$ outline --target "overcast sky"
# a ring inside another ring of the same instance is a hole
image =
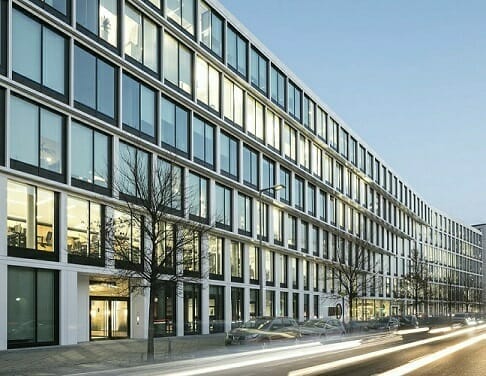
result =
[[[469,225],[486,221],[486,1],[412,0],[403,1],[375,0],[333,1],[321,0],[219,0],[222,4],[348,124],[401,177],[432,206]]]

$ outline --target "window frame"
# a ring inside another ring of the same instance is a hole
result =
[[[163,83],[180,93],[192,99],[194,94],[194,52],[188,47],[183,43],[169,33],[165,31],[162,38],[163,60],[164,62],[162,75]],[[165,44],[166,36],[174,40],[176,44],[177,52],[177,83],[172,82],[171,80],[166,77],[168,75],[166,70],[168,66],[167,62],[171,59],[165,55],[168,50],[167,46]],[[189,57],[189,72],[190,90],[188,91],[184,89],[183,85],[185,82],[181,80],[181,50],[185,50]]]
[[[167,96],[162,95],[160,101],[160,125],[161,129],[160,132],[161,136],[160,145],[163,149],[166,149],[183,156],[189,159],[191,143],[190,127],[191,115],[190,111],[171,98]],[[175,146],[164,141],[163,136],[165,132],[164,127],[164,114],[168,111],[164,109],[164,100],[172,106],[173,106],[174,114],[173,113],[174,119],[173,129],[174,133],[173,132]],[[186,150],[183,150],[177,147],[177,143],[178,135],[177,130],[179,126],[177,122],[177,113],[178,109],[184,112],[186,116],[185,132],[186,136],[185,144]]]
[[[204,1],[199,1],[199,15],[200,13],[199,22],[199,41],[201,46],[218,59],[222,60],[225,53],[225,37],[224,22],[224,18],[217,13],[211,6]],[[202,19],[205,12],[203,12],[203,8],[206,8],[209,13],[209,25],[208,29],[209,33],[209,40],[211,45],[206,44],[203,39],[203,32],[202,28],[204,23]],[[220,24],[220,30],[221,34],[219,35],[220,39],[220,55],[213,47],[214,41],[213,34],[214,22],[219,20]]]
[[[268,66],[269,62],[258,50],[253,47],[250,50],[250,57],[249,61],[250,69],[250,83],[253,87],[266,96],[268,92]],[[253,71],[253,63],[256,61],[258,68],[258,72],[255,74],[259,77],[256,77]],[[262,71],[262,65],[265,64],[264,71]]]
[[[239,168],[239,158],[240,160],[239,151],[239,140],[230,135],[222,131],[219,132],[220,137],[220,162],[219,166],[221,175],[225,176],[236,181],[239,181],[239,175],[240,177]],[[231,171],[227,171],[223,169],[222,157],[223,153],[221,151],[223,148],[223,144],[222,137],[228,138],[228,164],[231,170],[232,161],[234,161],[236,169],[236,174],[232,174]],[[232,156],[232,150],[231,146],[234,144],[235,145],[234,156]]]
[[[216,131],[216,127],[202,118],[196,115],[193,117],[192,132],[192,143],[195,147],[192,152],[193,160],[197,163],[201,165],[210,169],[215,169],[215,152],[216,144],[215,139]],[[203,140],[202,145],[196,141],[196,137],[195,132],[196,121],[200,122],[203,128],[203,132],[202,136]],[[202,150],[204,155],[203,159],[197,157],[195,152],[196,146],[198,150]],[[211,136],[211,145],[208,145],[208,141],[209,139],[208,134],[212,135]],[[211,161],[207,161],[208,157],[209,152]]]
[[[227,66],[233,71],[240,76],[246,80],[248,75],[248,42],[241,34],[237,32],[235,28],[228,23],[227,25],[226,38],[226,58]],[[229,52],[230,48],[228,47],[230,39],[229,37],[230,33],[234,33],[235,49],[235,56],[236,66],[233,66],[231,62],[230,63]],[[240,69],[240,48],[243,43],[244,47],[244,73]]]
[[[217,206],[215,209],[222,203],[223,212],[222,216],[223,218],[222,222],[218,220],[217,215],[220,213],[215,213],[216,217],[215,223],[217,227],[225,230],[232,231],[233,225],[233,214],[234,210],[233,199],[233,190],[226,186],[216,182],[215,186],[216,198],[217,196],[216,205]],[[226,213],[227,205],[227,195],[229,195],[229,213]],[[218,189],[223,190],[220,192],[218,192]]]

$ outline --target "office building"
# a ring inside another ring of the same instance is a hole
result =
[[[412,312],[413,308],[402,278],[408,273],[411,252],[417,249],[430,274],[430,287],[420,303],[419,312],[437,315],[464,309],[478,310],[482,268],[480,231],[459,222],[431,207],[327,106],[215,0],[0,0],[0,348],[77,343],[102,338],[143,338],[147,336],[148,295],[132,292],[131,281],[118,278],[119,264],[103,230],[110,219],[118,221],[137,256],[132,261],[139,264],[146,239],[127,214],[125,202],[114,186],[127,161],[121,156],[137,150],[149,175],[160,166],[170,164],[180,192],[191,186],[197,193],[189,219],[208,223],[213,229],[194,238],[191,267],[192,277],[175,282],[167,280],[155,300],[156,336],[178,336],[226,331],[238,323],[258,314],[292,316],[299,320],[334,315],[342,294],[334,267],[339,262],[354,263],[358,254],[366,254],[365,271],[375,276],[354,301],[353,316],[359,319]]]

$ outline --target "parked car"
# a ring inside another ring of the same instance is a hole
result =
[[[370,321],[368,325],[368,329],[372,330],[383,331],[396,331],[399,327],[400,324],[398,319],[394,317],[387,316],[374,320]]]
[[[312,319],[305,322],[301,325],[300,330],[302,335],[311,336],[316,336],[320,337],[323,336],[344,335],[346,332],[342,322],[340,320],[333,318],[327,318],[325,319]]]
[[[297,323],[294,319],[285,317],[257,317],[244,323],[241,327],[233,329],[227,333],[226,340],[226,345],[235,344],[263,343],[275,340],[295,339],[301,337],[300,329]]]
[[[399,325],[400,329],[415,329],[419,327],[419,323],[418,318],[414,315],[403,315],[396,318],[399,320]]]
[[[452,316],[452,320],[453,324],[458,324],[470,326],[472,325],[476,325],[477,323],[473,315],[470,313],[458,312],[460,313],[454,313]]]

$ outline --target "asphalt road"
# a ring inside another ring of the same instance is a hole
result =
[[[427,332],[408,334],[393,334],[364,339],[357,338],[333,344],[313,342],[279,348],[255,349],[247,353],[238,353],[216,357],[198,359],[117,370],[98,374],[103,375],[163,375],[184,376],[208,374],[213,376],[278,375],[302,376],[307,375],[372,375],[395,376],[410,373],[414,375],[438,375],[442,376],[457,375],[486,375],[486,324],[480,327],[466,328],[445,333],[431,334]]]

